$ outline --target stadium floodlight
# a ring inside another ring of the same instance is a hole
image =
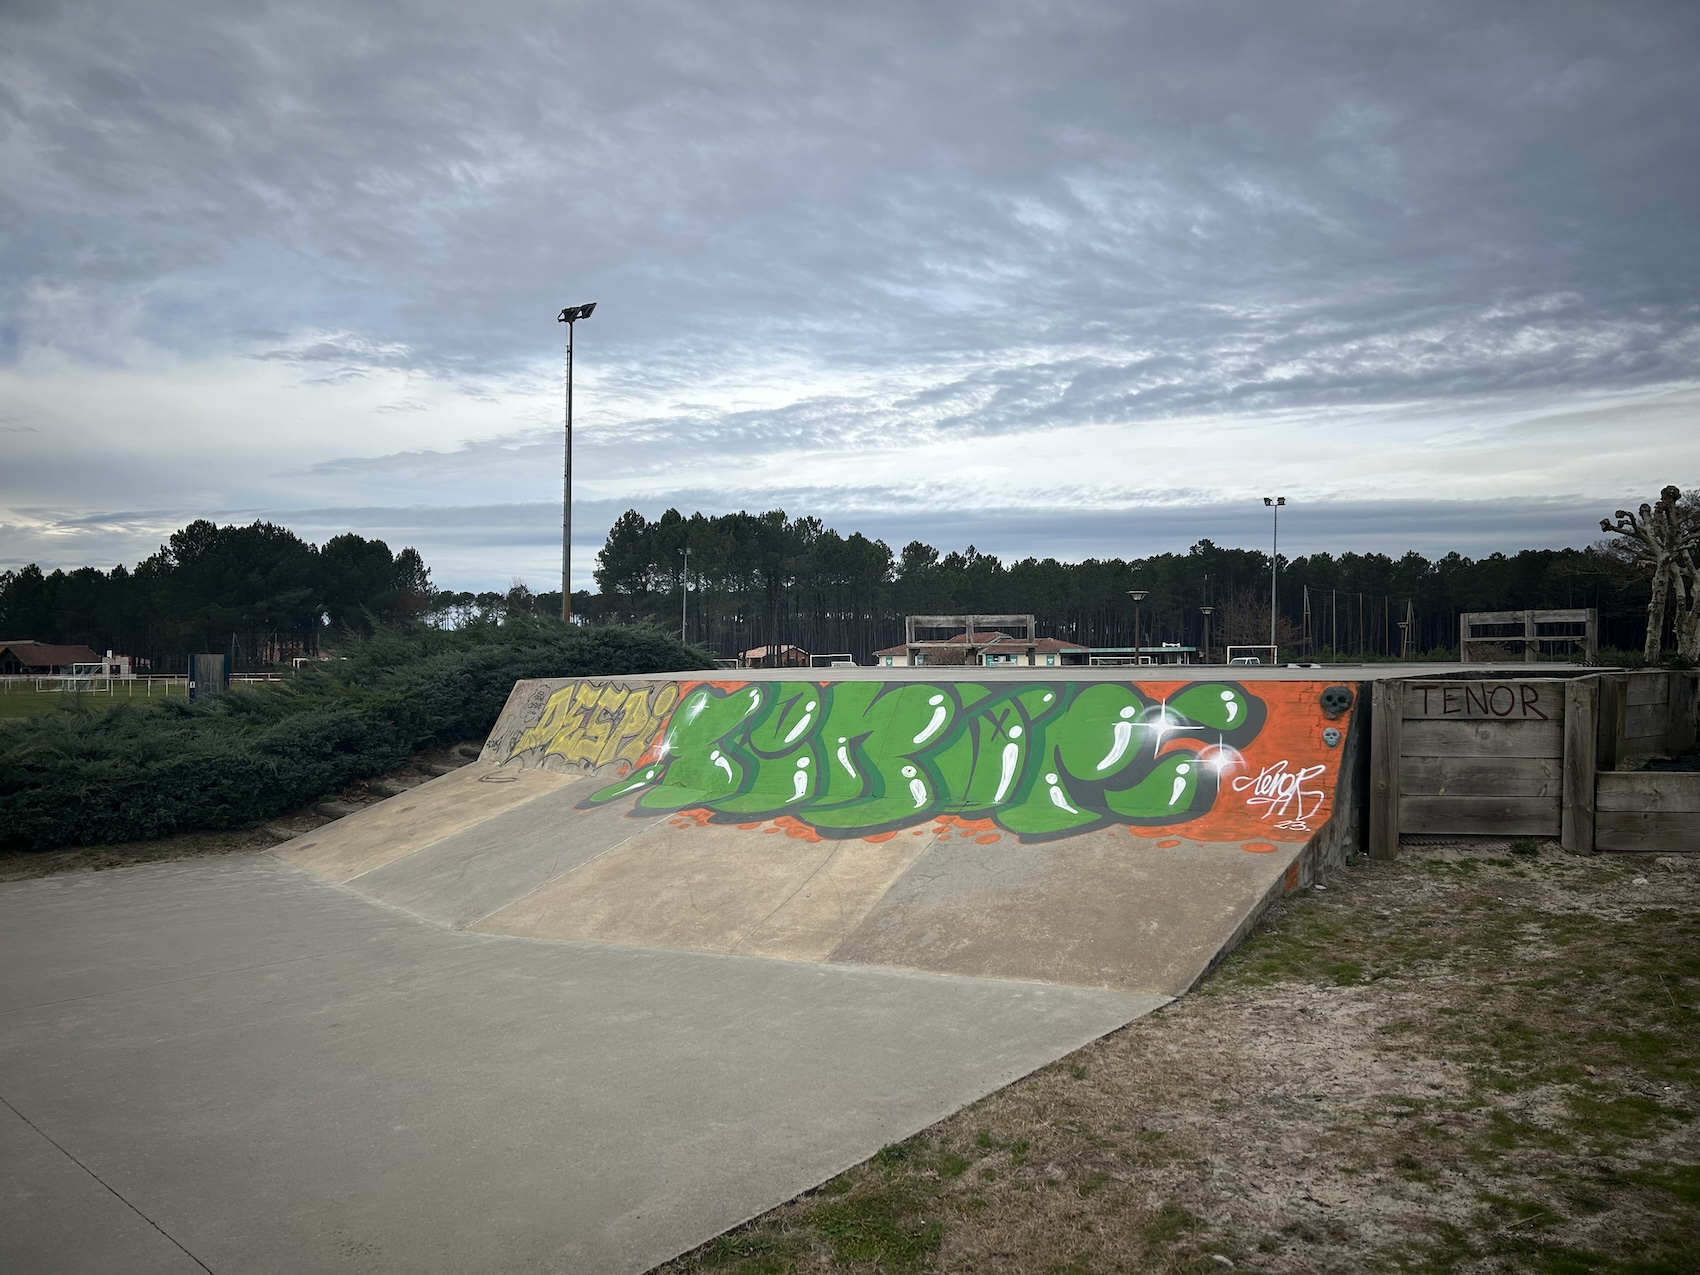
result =
[[[1128,596],[1133,600],[1135,613],[1134,622],[1134,640],[1133,655],[1136,666],[1140,660],[1140,605],[1148,595],[1149,591],[1145,590],[1127,590]]]
[[[1263,503],[1272,509],[1273,520],[1271,566],[1271,647],[1276,649],[1276,613],[1277,591],[1278,549],[1278,526],[1279,508],[1287,504],[1284,496],[1272,497],[1263,497]]]
[[[572,482],[573,381],[574,329],[578,320],[587,318],[595,311],[596,302],[562,308],[557,320],[568,325],[565,353],[565,446],[563,492],[562,567],[562,589],[561,614],[563,622],[571,623],[570,550]]]

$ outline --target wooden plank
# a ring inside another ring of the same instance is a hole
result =
[[[1627,673],[1627,703],[1631,709],[1644,705],[1664,705],[1668,703],[1670,675],[1662,671]]]
[[[1511,721],[1415,720],[1402,723],[1403,753],[1408,756],[1489,757],[1534,757],[1559,758],[1563,753],[1563,723],[1558,721]]]
[[[1624,748],[1627,682],[1623,673],[1599,676],[1599,695],[1596,741],[1596,766],[1599,771],[1615,771],[1622,765]]]
[[[1556,836],[1561,834],[1560,801],[1555,797],[1477,797],[1416,796],[1402,798],[1400,804],[1400,827],[1406,833],[1517,836]]]
[[[1661,745],[1667,732],[1668,706],[1662,703],[1629,704],[1626,709],[1625,718],[1626,735],[1630,738],[1657,738]]]
[[[1700,851],[1700,817],[1689,813],[1655,812],[1599,811],[1596,816],[1596,848],[1603,851],[1638,852]]]
[[[1563,762],[1558,758],[1405,756],[1400,763],[1401,796],[1561,796]]]
[[[1397,855],[1401,823],[1400,798],[1400,769],[1402,753],[1402,685],[1397,680],[1381,680],[1372,684],[1371,711],[1370,799],[1368,853],[1372,859],[1394,859]]]
[[[1696,746],[1696,705],[1700,695],[1700,676],[1692,672],[1680,671],[1670,674],[1669,716],[1667,726],[1666,753],[1676,757],[1691,750]]]
[[[1561,845],[1567,852],[1584,854],[1593,853],[1595,841],[1597,720],[1598,683],[1596,678],[1579,678],[1571,681],[1566,688],[1564,755],[1562,760]]]
[[[1408,719],[1499,720],[1562,720],[1564,679],[1484,679],[1449,681],[1419,679],[1404,683],[1403,716]]]
[[[1644,811],[1700,815],[1700,772],[1604,772],[1597,777],[1596,808],[1601,811],[1625,812]]]

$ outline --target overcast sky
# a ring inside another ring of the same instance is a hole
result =
[[[309,3],[2,0],[0,51],[0,565],[135,562],[187,519],[279,520],[316,540],[349,529],[421,548],[440,585],[480,588],[558,580],[562,305],[600,302],[577,331],[575,583],[583,583],[619,511],[784,509],[889,540],[1073,558],[1268,542],[1262,495],[1284,493],[1283,549],[1489,550],[1588,543],[1604,513],[1700,475],[1700,6],[1683,0],[1344,3],[944,2]]]

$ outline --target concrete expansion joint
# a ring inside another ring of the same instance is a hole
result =
[[[84,1174],[105,1190],[202,1270],[213,1275],[210,1267],[161,1226],[98,1174],[22,1112],[8,1099],[0,1094],[0,1103],[32,1131]]]

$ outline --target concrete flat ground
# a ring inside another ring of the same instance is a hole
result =
[[[641,1271],[779,1203],[1184,992],[1271,899],[1302,884],[1348,752],[1351,693],[1314,670],[1270,670],[1256,690],[1110,687],[914,688],[704,687],[682,702],[676,678],[520,682],[477,762],[261,854],[57,877],[0,889],[0,1271]],[[1029,681],[1035,670],[974,670],[953,679]],[[1128,670],[1101,669],[1085,681],[1124,682]]]
[[[49,878],[0,889],[0,1271],[640,1271],[774,1205],[971,1101],[1164,1003],[1159,995],[723,954],[519,938],[449,929],[262,854]]]

